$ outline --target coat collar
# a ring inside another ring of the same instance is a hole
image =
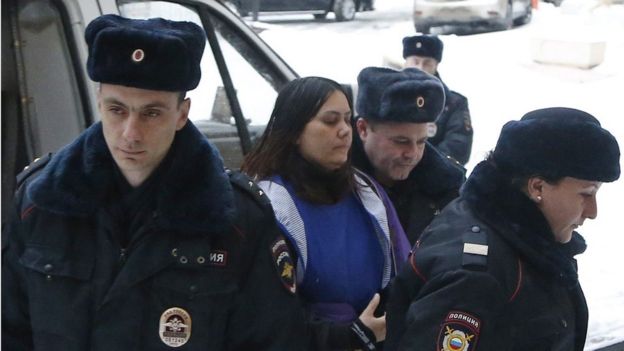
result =
[[[424,152],[423,157],[416,167],[412,171],[406,180],[398,182],[397,185],[401,187],[406,184],[411,188],[415,188],[427,195],[434,196],[440,196],[459,189],[465,178],[463,168],[454,164],[448,160],[431,144],[427,143]],[[353,139],[352,154],[354,166],[359,169],[370,175],[374,175],[374,169],[365,153],[362,141],[357,133],[353,133]]]
[[[553,276],[569,286],[575,286],[578,278],[575,263],[573,256],[582,252],[587,248],[582,236],[575,232],[571,241],[565,244],[557,243],[546,219],[536,205],[522,192],[512,187],[506,177],[501,174],[489,161],[484,161],[477,165],[462,189],[461,198],[467,201],[474,210],[475,215],[496,229],[498,233],[528,261],[537,267],[541,271]]]
[[[230,224],[235,212],[233,193],[228,177],[224,171],[223,162],[218,152],[196,128],[190,121],[176,135],[170,152],[172,157],[171,167],[164,172],[156,199],[155,226],[160,229],[191,233],[223,231]],[[59,151],[37,177],[27,186],[27,195],[36,206],[57,214],[71,216],[91,216],[104,204],[104,200],[113,185],[116,166],[104,140],[101,121],[89,128],[70,144]]]

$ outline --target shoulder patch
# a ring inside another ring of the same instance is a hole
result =
[[[50,161],[53,154],[49,153],[39,158],[36,158],[19,173],[16,177],[16,184],[15,189],[19,188],[24,182],[27,179],[33,174],[40,170]]]
[[[471,119],[470,115],[468,111],[464,111],[463,114],[463,116],[464,128],[466,132],[470,133],[472,132],[472,128]]]
[[[294,263],[287,244],[284,238],[281,236],[270,245],[271,252],[278,276],[286,290],[293,294],[296,294],[296,275]]]
[[[230,181],[233,185],[251,195],[252,198],[262,207],[266,209],[267,208],[273,213],[270,200],[259,186],[250,177],[243,173],[239,171],[233,171],[229,169],[225,169],[226,173],[229,177]]]
[[[476,350],[477,343],[481,326],[480,320],[473,316],[465,312],[459,311],[451,311],[448,314],[442,324],[440,330],[437,343],[437,350],[444,351],[467,351]]]

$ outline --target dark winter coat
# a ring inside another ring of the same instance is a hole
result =
[[[436,134],[429,139],[430,143],[436,147],[440,152],[453,158],[463,165],[467,163],[470,157],[473,139],[473,132],[467,98],[457,92],[450,90],[444,85],[446,101],[443,111],[438,117],[435,122],[437,129]]]
[[[465,180],[463,167],[441,155],[432,145],[426,144],[422,159],[405,180],[396,182],[392,187],[384,187],[397,212],[400,221],[411,245],[413,245],[426,227],[440,212],[448,203],[458,196],[459,189]],[[375,174],[373,167],[365,153],[362,142],[355,132],[352,149],[354,166],[371,175]]]
[[[176,136],[170,155],[171,167],[164,170],[153,201],[127,247],[122,247],[117,240],[118,220],[109,209],[115,199],[108,200],[116,167],[103,139],[101,123],[95,124],[72,143],[57,153],[41,171],[32,173],[17,192],[15,217],[8,229],[2,260],[2,348],[8,350],[82,351],[91,350],[172,350],[161,339],[164,335],[173,343],[189,338],[179,350],[299,350],[304,344],[303,316],[289,280],[280,278],[285,272],[282,259],[276,267],[277,256],[286,252],[267,199],[260,196],[254,184],[239,174],[225,174],[219,154],[190,122]],[[164,312],[177,307],[178,319],[168,318]],[[189,319],[183,319],[180,309],[188,314]]]
[[[573,256],[585,250],[585,242],[577,232],[567,245],[556,242],[548,224],[541,212],[527,196],[508,185],[493,166],[484,162],[476,167],[463,189],[461,197],[449,204],[424,233],[414,249],[408,263],[395,279],[387,311],[388,332],[385,350],[420,350],[424,351],[457,350],[561,350],[583,350],[587,328],[587,306],[577,278],[576,263]]]

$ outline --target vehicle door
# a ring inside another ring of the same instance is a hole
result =
[[[7,0],[2,2],[2,39],[1,43],[2,63],[2,223],[7,218],[15,182],[15,176],[35,158],[58,149],[69,142],[94,121],[95,103],[90,93],[84,69],[84,29],[80,19],[83,14],[94,18],[99,12],[96,1],[84,1],[79,8],[75,2],[40,0],[27,1]]]
[[[245,153],[249,151],[255,138],[261,134],[269,118],[278,90],[286,83],[296,77],[296,73],[238,17],[217,0],[190,1],[92,0],[8,0],[3,2],[2,23],[2,195],[3,205],[11,198],[15,175],[34,158],[57,149],[69,142],[88,126],[99,119],[96,103],[97,84],[89,81],[85,68],[87,50],[84,40],[84,29],[91,20],[103,13],[113,13],[135,18],[162,17],[174,20],[187,20],[195,22],[206,30],[207,44],[201,64],[202,76],[199,86],[188,94],[192,102],[190,118],[207,137],[219,148],[228,167],[238,168]],[[5,211],[11,206],[2,206],[4,223]]]

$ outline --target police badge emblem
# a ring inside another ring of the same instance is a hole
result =
[[[286,289],[293,294],[296,292],[296,281],[294,264],[290,255],[288,247],[284,239],[280,238],[271,245],[272,254],[279,278]]]
[[[438,344],[437,349],[441,351],[466,351],[475,350],[479,334],[481,324],[478,319],[464,312],[452,311],[447,316],[441,327],[440,333],[438,339]]]
[[[192,321],[188,312],[181,308],[177,307],[172,307],[163,312],[160,318],[159,329],[159,335],[162,342],[171,347],[179,347],[187,343],[190,338],[191,334]]]

